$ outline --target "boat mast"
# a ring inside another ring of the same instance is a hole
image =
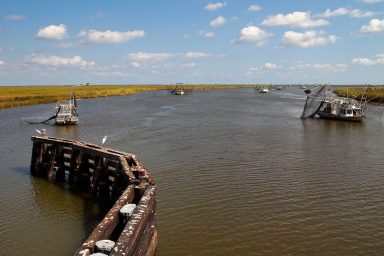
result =
[[[360,100],[360,106],[361,108],[362,114],[363,116],[365,111],[366,105],[366,104],[368,96],[368,91],[371,87],[371,85],[366,85],[364,88],[364,90]]]

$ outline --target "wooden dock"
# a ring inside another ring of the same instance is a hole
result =
[[[140,161],[135,155],[80,141],[46,136],[32,136],[33,145],[30,170],[32,175],[45,177],[49,180],[64,183],[67,187],[72,187],[107,200],[112,200],[114,204],[107,214],[73,255],[79,256],[87,256],[95,253],[118,256],[125,255],[143,255],[150,256],[154,254],[157,243],[156,214],[156,187],[152,178]]]

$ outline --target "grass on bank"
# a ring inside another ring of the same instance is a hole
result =
[[[332,91],[338,95],[338,96],[352,98],[357,99],[361,99],[362,95],[364,91],[364,87],[341,87],[336,89]],[[384,87],[382,86],[375,86],[377,87],[372,87],[368,89],[368,101],[373,102],[381,103],[384,102]]]
[[[113,96],[128,95],[149,91],[174,89],[174,85],[164,86],[166,85],[91,85],[85,86],[82,86],[4,86],[0,86],[0,109],[39,104],[43,104],[56,102],[60,100],[67,100],[74,89],[77,98],[92,98]],[[188,87],[201,90],[207,89],[242,88],[256,88],[262,85],[185,85]]]

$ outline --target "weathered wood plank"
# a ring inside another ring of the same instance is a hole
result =
[[[124,255],[132,255],[137,247],[144,229],[151,215],[154,211],[156,204],[155,198],[156,190],[156,186],[149,186],[140,201],[122,232],[119,238],[116,242],[114,247],[109,255],[115,256]]]
[[[107,214],[105,218],[102,220],[83,244],[74,254],[79,256],[84,255],[84,252],[88,250],[92,251],[94,247],[96,242],[103,239],[108,239],[115,229],[119,222],[119,212],[122,206],[126,204],[131,203],[134,197],[134,186],[130,185],[124,192],[117,201]]]

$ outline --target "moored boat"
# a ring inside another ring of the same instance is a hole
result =
[[[367,92],[368,88],[365,89],[363,94],[360,100],[356,100],[351,98],[339,97],[333,93],[329,85],[322,85],[316,92],[312,92],[312,90],[304,90],[307,95],[307,98],[301,118],[316,117],[346,121],[352,121],[361,122],[365,116],[364,113],[366,102],[367,96]]]
[[[268,88],[264,88],[266,87],[262,88],[259,88],[258,91],[260,93],[268,93],[269,92]]]
[[[77,105],[76,98],[74,93],[73,91],[71,98],[67,101],[61,101],[57,102],[56,107],[57,110],[55,118],[55,123],[58,125],[68,125],[77,124],[79,120],[77,110]]]

